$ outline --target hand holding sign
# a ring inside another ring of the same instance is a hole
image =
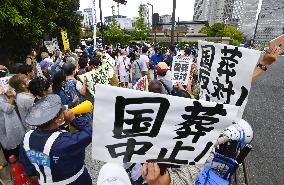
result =
[[[259,62],[263,65],[270,65],[274,63],[277,59],[280,53],[280,49],[279,47],[275,47],[273,48],[269,48],[266,52],[261,62]]]

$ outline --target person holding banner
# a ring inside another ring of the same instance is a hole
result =
[[[263,58],[259,64],[257,66],[254,71],[252,79],[253,82],[259,77],[261,76],[263,72],[267,70],[267,66],[269,66],[275,62],[280,54],[280,49],[279,47],[275,47],[273,48],[269,48],[266,52]]]
[[[20,161],[23,165],[25,172],[27,176],[38,176],[39,178],[40,184],[59,184],[82,185],[91,185],[92,181],[84,162],[86,147],[92,142],[92,127],[90,123],[90,119],[86,116],[82,116],[76,119],[74,115],[70,110],[65,110],[65,106],[62,105],[60,98],[58,95],[51,94],[38,101],[32,108],[27,116],[25,121],[29,124],[38,128],[27,132],[20,147]],[[78,131],[73,133],[69,132],[64,132],[58,129],[66,121],[70,121],[71,123]]]

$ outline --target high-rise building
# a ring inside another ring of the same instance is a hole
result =
[[[93,19],[92,8],[87,8],[82,11],[78,11],[76,12],[82,16],[82,18],[81,23],[83,28],[90,29],[92,28],[93,24]]]
[[[225,23],[227,19],[228,20],[231,20],[233,16],[234,2],[234,0],[196,0],[195,3],[193,20],[197,21],[200,20],[204,20],[209,22],[209,25],[211,25],[217,22],[221,23]]]
[[[143,8],[142,15],[144,18],[145,25],[146,23],[150,28],[150,12],[149,8],[146,4],[142,4]]]
[[[164,25],[162,27],[163,30],[169,30],[167,31],[171,30],[172,26],[171,24],[172,20],[172,15],[164,14],[166,15],[161,15],[160,18],[160,23],[164,23]]]
[[[167,14],[165,15],[161,15],[160,18],[160,22],[165,23],[171,23],[172,19],[172,16]]]
[[[110,25],[112,21],[113,17],[115,19],[120,27],[120,28],[128,30],[130,30],[134,29],[133,24],[133,20],[130,18],[125,17],[127,16],[119,15],[116,15],[112,16],[108,16],[104,17],[105,23],[106,25]]]
[[[258,17],[258,21],[257,26],[255,37],[255,44],[259,45],[260,44],[266,44],[271,40],[279,36],[283,33],[284,25],[284,0],[262,0],[262,5],[260,13]]]
[[[233,17],[238,20],[238,29],[243,32],[246,39],[246,40],[250,40],[253,38],[255,30],[256,24],[256,17],[259,4],[259,0],[235,0],[234,10]]]
[[[195,0],[194,11],[193,20],[207,20],[209,19],[210,5],[209,7],[210,3],[210,0]]]

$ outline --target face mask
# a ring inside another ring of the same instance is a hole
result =
[[[60,126],[61,126],[65,124],[65,121],[59,125]]]

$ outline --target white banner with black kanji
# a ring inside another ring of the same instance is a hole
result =
[[[96,96],[94,114],[93,139],[92,148],[94,159],[109,162],[115,162],[120,163],[124,162],[143,163],[147,161],[152,161],[182,165],[187,164],[204,164],[212,148],[221,132],[233,123],[239,121],[237,114],[238,107],[230,105],[220,104],[204,101],[195,101],[191,99],[134,90],[102,85],[96,85]]]
[[[175,84],[180,83],[183,85],[187,85],[188,83],[189,78],[191,69],[192,61],[193,63],[193,58],[191,57],[179,56],[175,56],[174,58],[173,56],[172,71],[171,69],[172,75],[172,81],[173,85],[177,85]]]
[[[197,62],[199,79],[200,85],[200,99],[202,99],[219,103],[231,104],[232,105],[241,106],[240,115],[242,115],[244,109],[247,101],[251,86],[252,78],[253,73],[256,65],[260,57],[261,53],[260,51],[239,47],[228,45],[207,42],[203,41],[198,41],[198,47],[199,49]]]

